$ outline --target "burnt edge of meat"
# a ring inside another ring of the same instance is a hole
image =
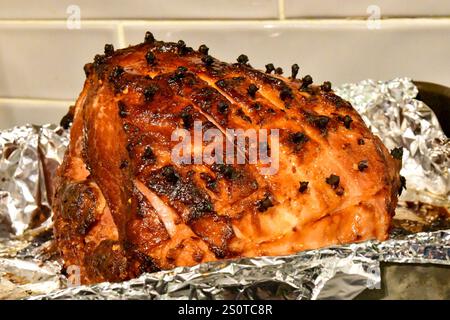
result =
[[[212,202],[208,194],[204,192],[196,185],[192,181],[188,181],[182,178],[182,177],[173,166],[169,165],[155,171],[147,178],[146,185],[159,196],[165,196],[173,203],[180,203],[189,209],[189,213],[187,219],[186,219],[188,223],[194,219],[197,219],[206,214],[214,211]]]
[[[131,250],[132,254],[131,261],[136,261],[138,266],[138,270],[134,271],[136,277],[143,273],[150,273],[157,272],[161,270],[153,258],[144,253],[143,253],[138,250]]]
[[[116,82],[118,79],[125,71],[123,67],[119,65],[115,66],[114,66],[110,74],[109,79],[112,82]]]
[[[211,175],[205,172],[201,172],[200,174],[200,178],[204,181],[205,181],[205,184],[208,189],[214,192],[217,192],[217,179],[215,178]]]
[[[328,91],[330,92],[325,92],[323,93],[323,97],[329,102],[339,109],[341,108],[345,108],[351,110],[352,108],[350,103],[332,92],[333,91]]]
[[[319,129],[323,134],[327,134],[327,126],[330,121],[330,117],[322,115],[317,115],[310,112],[304,111],[303,112],[304,116],[305,114],[306,121],[313,125],[315,127]]]
[[[194,221],[190,224],[196,234],[201,238],[208,243],[209,248],[214,254],[217,258],[221,259],[232,256],[235,254],[228,249],[229,242],[233,236],[234,238],[234,232],[231,226],[229,217],[216,215],[215,211],[202,216],[203,221],[199,219]],[[218,233],[219,231],[220,237],[218,242],[210,239],[208,234],[203,234],[201,226],[198,230],[197,227],[197,223],[204,224],[211,224],[210,218],[214,226],[219,228]]]
[[[222,177],[229,180],[235,180],[240,179],[242,175],[240,171],[229,164],[216,164],[216,163],[211,166],[212,170],[216,172],[218,178],[222,178]]]
[[[72,225],[72,229],[79,235],[86,235],[97,219],[96,213],[96,209],[98,198],[96,191],[86,182],[79,183],[73,183],[69,184],[60,190],[61,194],[61,206],[60,208],[61,218]]]
[[[128,267],[127,260],[123,249],[118,241],[108,240],[103,240],[93,251],[88,253],[85,257],[85,265],[89,278],[105,281],[119,282],[129,278]]]
[[[96,54],[94,58],[93,66],[96,71],[100,71],[100,67],[103,65],[106,60],[106,57],[103,55]]]

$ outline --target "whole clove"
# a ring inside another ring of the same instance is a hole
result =
[[[251,108],[258,111],[259,109],[260,111],[262,107],[260,103],[258,102],[254,102],[256,103],[252,104]]]
[[[218,104],[218,111],[223,114],[227,113],[229,108],[229,104],[228,103],[223,101],[219,101]]]
[[[309,182],[307,181],[300,181],[300,185],[299,190],[300,193],[304,193],[307,190]]]
[[[242,54],[237,58],[237,62],[240,64],[247,64],[249,60],[247,55],[243,54]]]
[[[205,55],[208,55],[209,49],[206,45],[202,44],[202,46],[201,44],[198,50],[199,52]]]
[[[214,61],[213,57],[209,55],[207,55],[203,57],[202,56],[201,61],[207,66],[211,66]]]
[[[293,97],[292,89],[289,87],[283,87],[280,92],[280,98],[283,102],[284,101],[288,99],[292,99]]]
[[[398,160],[402,160],[403,154],[403,148],[401,147],[396,148],[392,149],[390,153],[394,158]]]
[[[351,123],[353,122],[352,118],[348,115],[346,115],[343,119],[343,121],[345,128],[350,129]]]
[[[405,188],[405,190],[407,189],[406,186],[406,179],[405,177],[400,175],[400,186],[398,192],[399,196],[400,196]]]
[[[321,89],[326,92],[327,92],[331,91],[332,87],[332,86],[331,82],[327,81],[326,81],[321,85]]]
[[[154,65],[156,61],[156,58],[153,52],[149,51],[148,51],[145,57],[148,64],[150,65]]]
[[[368,160],[361,160],[358,164],[358,169],[361,173],[362,172],[366,169],[368,168]]]
[[[330,176],[326,178],[326,183],[330,185],[333,189],[336,189],[339,185],[340,181],[340,177],[336,175],[332,174]]]
[[[60,126],[67,130],[70,126],[72,123],[74,118],[73,113],[74,112],[69,111],[66,115],[64,115],[60,122]]]
[[[302,83],[300,89],[302,91],[307,89],[309,85],[313,83],[313,80],[311,76],[309,75],[307,75],[301,79]]]
[[[273,64],[271,63],[267,64],[265,65],[266,71],[266,73],[270,74],[271,73],[275,70],[275,68]]]
[[[114,52],[114,46],[111,44],[105,44],[104,49],[104,54],[108,56],[113,54]]]
[[[295,79],[299,71],[299,67],[298,64],[293,64],[291,68],[291,74],[292,72],[291,78],[294,79]]]
[[[250,97],[255,98],[256,92],[260,89],[254,84],[250,84],[248,88],[247,87],[247,92]]]
[[[259,201],[258,201],[257,205],[258,211],[263,212],[267,211],[267,209],[274,206],[274,205],[271,199],[270,195],[265,195],[265,198]]]
[[[152,33],[148,31],[145,34],[144,42],[147,43],[152,43],[156,40],[155,39]]]
[[[194,50],[191,47],[187,47],[184,41],[182,40],[180,40],[177,42],[178,52],[180,55],[184,55]]]
[[[113,81],[117,79],[119,77],[124,73],[124,68],[118,65],[114,67],[109,77],[110,80]]]

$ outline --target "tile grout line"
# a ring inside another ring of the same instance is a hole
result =
[[[215,25],[219,23],[226,25],[240,24],[244,23],[249,24],[262,24],[267,23],[271,24],[312,23],[358,23],[367,21],[367,17],[361,16],[362,17],[322,18],[308,18],[286,19],[284,16],[284,12],[280,12],[278,19],[250,19],[222,20],[218,19],[214,20],[160,20],[130,19],[116,20],[118,19],[104,20],[100,19],[96,20],[83,20],[83,25],[86,26],[107,25],[136,26],[150,24],[159,25],[183,24],[188,25]],[[430,22],[435,23],[444,21],[445,22],[450,22],[450,16],[446,16],[442,17],[388,17],[381,19],[381,22]],[[35,25],[55,25],[66,24],[66,20],[62,19],[48,20],[0,20],[0,26],[9,24],[26,25],[34,24]]]
[[[285,1],[283,0],[278,0],[278,10],[279,20],[285,20]]]
[[[0,104],[7,104],[9,103],[14,104],[23,103],[21,104],[26,104],[53,105],[58,105],[63,104],[67,105],[67,107],[75,102],[74,100],[55,99],[33,98],[15,98],[17,97],[11,98],[6,98],[0,97]]]

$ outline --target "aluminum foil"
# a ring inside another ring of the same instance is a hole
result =
[[[439,205],[448,205],[450,194],[450,140],[445,136],[433,111],[421,101],[415,99],[418,93],[418,89],[409,78],[400,78],[384,82],[380,81],[366,80],[356,84],[346,84],[336,89],[336,93],[346,100],[350,101],[360,114],[373,133],[380,137],[387,148],[403,147],[403,165],[401,174],[406,177],[408,189],[402,195],[401,200],[418,200]]]
[[[0,132],[0,298],[67,299],[351,299],[367,288],[380,288],[380,262],[450,264],[450,230],[417,233],[409,235],[393,234],[392,239],[384,242],[371,241],[308,251],[284,257],[264,257],[214,262],[144,275],[136,279],[120,283],[105,283],[88,286],[72,286],[61,273],[61,261],[53,242],[51,228],[51,179],[57,164],[61,162],[68,142],[68,133],[55,125],[36,126],[28,125]],[[379,135],[388,148],[404,146],[402,174],[406,177],[408,191],[402,195],[402,200],[427,202],[449,209],[450,182],[449,177],[450,143],[443,133],[433,112],[423,103],[414,99],[417,94],[417,89],[409,78],[401,78],[385,82],[365,81],[355,84],[348,84],[336,89],[337,94],[352,102],[375,134]]]

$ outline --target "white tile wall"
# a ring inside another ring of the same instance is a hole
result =
[[[58,101],[41,101],[18,99],[0,99],[0,130],[12,127],[12,126],[25,124],[27,123],[39,125],[49,123],[59,123],[61,119],[66,113],[72,102]]]
[[[347,17],[351,16],[362,17],[367,17],[378,12],[381,14],[381,17],[405,17],[428,16],[450,16],[450,0],[284,0],[284,13],[286,18],[317,17]],[[379,7],[375,9],[373,6]]]
[[[65,19],[68,15],[66,11],[69,5],[79,5],[82,19],[137,19],[141,18],[152,19],[244,19],[278,18],[278,0],[164,0],[66,0],[42,0],[38,1],[22,0],[0,0],[1,7],[0,18],[7,19]]]
[[[416,79],[450,85],[450,0],[214,0],[98,0],[94,1],[84,0],[0,0],[0,128],[31,122],[36,123],[57,122],[81,90],[84,78],[83,65],[92,60],[94,55],[102,52],[105,43],[112,43],[117,47],[142,42],[145,30],[151,30],[160,39],[170,41],[182,39],[194,47],[206,42],[212,55],[227,61],[234,61],[239,54],[246,53],[255,67],[261,68],[269,61],[281,66],[289,73],[290,65],[295,62],[301,66],[301,74],[311,74],[316,82],[330,80],[335,84],[370,78],[387,79],[399,76],[408,76]],[[81,16],[81,30],[71,30],[66,27],[67,6],[79,5]],[[367,29],[368,5],[379,5],[382,19],[377,30]],[[413,18],[391,19],[396,16]]]
[[[112,43],[118,46],[118,40],[116,28],[111,24],[96,25],[87,23],[82,25],[82,29],[67,29],[65,22],[57,23],[0,23],[0,97],[40,98],[53,99],[74,99],[82,87],[84,76],[83,66],[87,62],[92,61],[95,54],[103,52],[104,43]]]
[[[382,21],[379,30],[369,30],[365,21],[349,21],[331,20],[273,23],[230,23],[225,26],[207,22],[186,25],[182,23],[151,23],[139,25],[125,26],[125,35],[126,43],[142,42],[145,30],[152,30],[157,38],[172,41],[183,39],[186,43],[195,47],[204,42],[210,47],[210,54],[227,61],[234,61],[239,54],[244,53],[248,55],[251,63],[254,67],[263,68],[265,64],[271,62],[289,72],[293,63],[300,64],[300,74],[311,74],[317,82],[328,80],[338,84],[370,78],[382,80],[400,76],[407,76],[419,80],[423,80],[450,85],[450,73],[443,70],[450,70],[450,20],[411,19]]]

